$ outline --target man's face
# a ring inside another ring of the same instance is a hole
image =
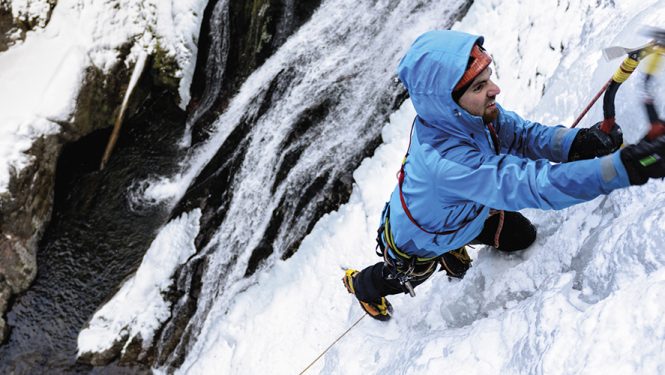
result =
[[[499,112],[496,106],[495,101],[496,96],[500,93],[500,89],[490,78],[492,74],[492,70],[488,67],[476,77],[469,87],[459,99],[459,105],[472,115],[481,116],[486,123],[493,121],[497,118]]]

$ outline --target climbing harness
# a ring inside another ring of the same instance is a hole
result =
[[[458,231],[472,221],[470,220],[461,224],[460,227],[452,230],[444,231],[430,231],[422,227],[414,218],[409,210],[404,197],[402,189],[405,177],[405,167],[407,159],[409,155],[410,148],[416,121],[417,117],[413,120],[410,133],[408,146],[407,151],[402,161],[400,169],[397,174],[399,194],[402,207],[405,213],[411,222],[422,231],[429,234],[438,235],[447,235],[452,234]]]
[[[431,231],[424,228],[415,220],[408,208],[402,189],[405,177],[405,167],[411,144],[417,116],[412,123],[407,151],[402,161],[401,167],[397,174],[399,195],[402,207],[405,213],[411,222],[422,231],[434,235],[447,235],[452,234],[460,230],[474,220],[471,219],[462,223],[458,228],[446,231]],[[499,155],[500,145],[499,139],[493,124],[490,122],[486,124],[490,133],[492,142],[497,155]]]
[[[426,258],[411,256],[400,250],[394,241],[390,227],[390,210],[388,204],[384,211],[384,224],[378,229],[377,242],[377,255],[382,256],[391,273],[387,278],[398,280],[404,292],[414,297],[415,292],[411,281],[427,278],[436,268],[436,264],[440,262],[441,256]],[[453,234],[461,229],[472,221],[472,219],[464,222],[456,229],[444,231],[431,231],[421,226],[415,219],[408,208],[402,189],[405,177],[405,165],[408,158],[417,116],[412,123],[407,150],[397,175],[400,200],[403,210],[412,223],[423,232],[437,236]],[[500,140],[492,123],[486,123],[494,149],[498,156],[500,148]],[[499,248],[499,239],[504,220],[504,210],[492,210],[491,215],[500,214],[499,224],[494,239],[494,246]]]
[[[377,232],[377,245],[376,249],[377,255],[382,256],[391,273],[387,278],[398,280],[404,292],[409,294],[411,297],[415,297],[415,292],[411,281],[429,277],[435,270],[439,256],[426,258],[411,256],[400,250],[395,244],[390,227],[390,222],[389,218],[390,210],[387,204],[385,210],[384,224],[380,226]]]

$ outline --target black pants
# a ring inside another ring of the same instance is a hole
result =
[[[360,271],[354,280],[354,286],[357,298],[364,301],[376,301],[385,296],[404,292],[398,280],[388,278],[392,270],[383,262],[379,262]],[[504,223],[500,234],[498,250],[509,252],[525,249],[535,241],[536,235],[536,229],[529,220],[519,213],[506,211],[504,215]],[[495,236],[501,217],[497,214],[487,219],[480,234],[471,244],[477,244],[494,245]],[[419,285],[432,275],[437,267],[433,267],[432,271],[422,276],[412,279],[411,283],[413,287]]]

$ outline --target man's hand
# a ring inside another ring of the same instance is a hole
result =
[[[633,145],[629,145],[620,151],[620,157],[627,171],[631,185],[641,185],[647,182],[648,178],[661,178],[665,177],[665,134],[651,141],[644,139],[638,143]]]
[[[574,139],[569,152],[569,161],[589,159],[606,155],[618,150],[623,142],[623,136],[622,131],[619,125],[615,123],[609,135],[600,129],[600,121],[590,128],[580,130]]]

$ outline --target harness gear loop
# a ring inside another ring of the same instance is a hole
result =
[[[387,205],[384,224],[380,226],[377,232],[377,255],[383,257],[384,261],[391,273],[387,278],[399,281],[404,293],[408,293],[410,296],[415,297],[415,292],[411,282],[414,279],[427,276],[435,271],[438,256],[434,257],[426,258],[411,256],[405,253],[398,248],[395,243],[390,229],[389,208]]]

